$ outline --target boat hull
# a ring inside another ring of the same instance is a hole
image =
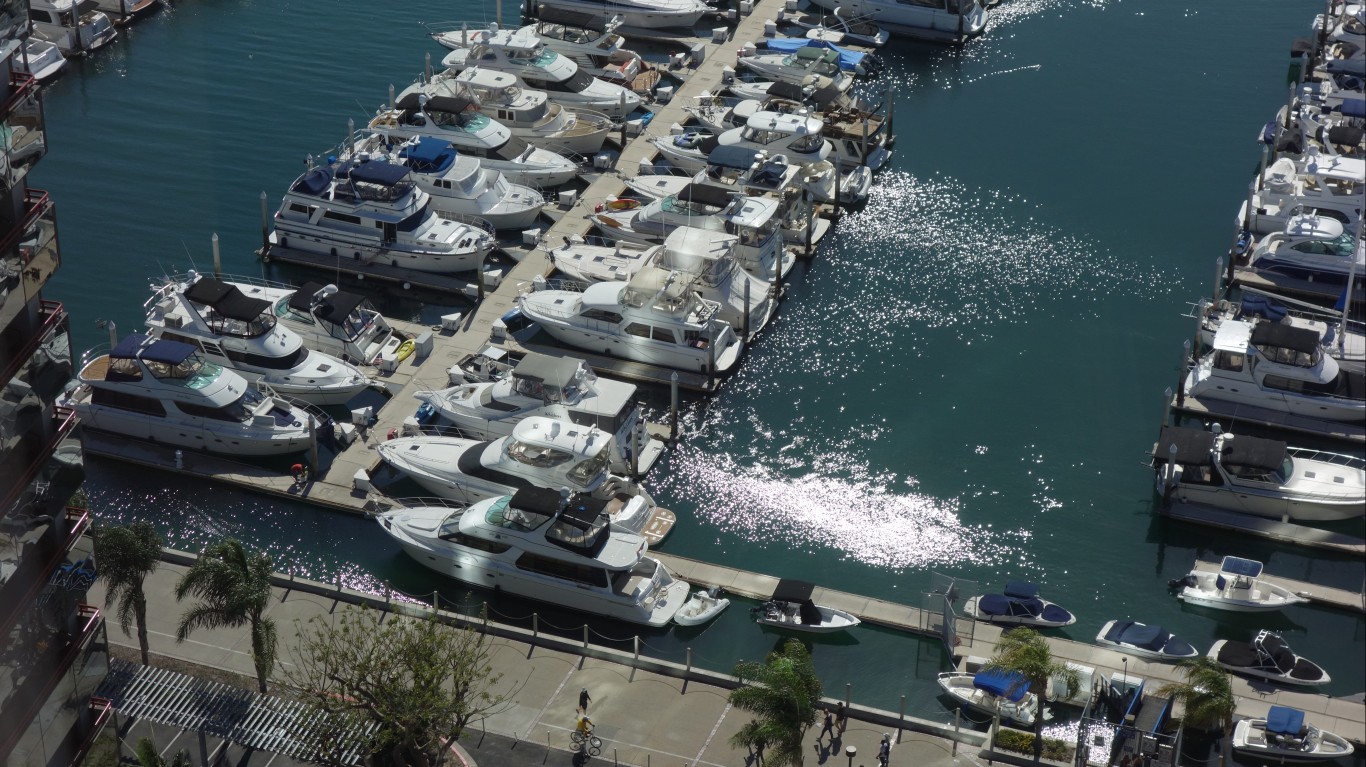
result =
[[[1173,500],[1212,506],[1263,518],[1311,521],[1336,521],[1359,518],[1366,514],[1366,509],[1360,500],[1345,500],[1330,502],[1311,499],[1284,498],[1261,494],[1247,488],[1192,486],[1178,484],[1173,490]]]
[[[181,448],[223,455],[240,456],[267,456],[297,453],[308,449],[311,445],[306,424],[285,433],[269,434],[221,427],[216,424],[207,426],[189,419],[161,418],[84,404],[76,404],[75,409],[84,427],[96,429],[125,437]]]
[[[1184,655],[1173,655],[1160,651],[1155,651],[1127,643],[1119,642],[1106,639],[1106,635],[1117,621],[1112,620],[1103,625],[1095,640],[1098,645],[1111,648],[1126,654],[1150,660],[1162,662],[1176,662],[1193,658],[1199,655],[1198,651],[1194,651],[1190,654]]]
[[[341,261],[364,265],[377,264],[432,273],[454,273],[475,270],[492,248],[491,242],[457,252],[441,253],[378,247],[355,240],[337,237],[321,237],[315,234],[282,227],[277,222],[277,228],[270,236],[270,243],[275,246],[335,257]]]
[[[1260,581],[1252,588],[1218,588],[1217,583],[1218,573],[1195,572],[1187,575],[1187,581],[1194,579],[1195,585],[1184,585],[1178,594],[1179,599],[1193,605],[1215,609],[1240,612],[1269,612],[1308,601],[1285,590]]]
[[[675,615],[673,619],[674,623],[681,626],[692,626],[701,625],[710,621],[716,617],[729,606],[731,600],[724,598],[719,598],[708,595],[706,591],[699,591],[694,593]]]

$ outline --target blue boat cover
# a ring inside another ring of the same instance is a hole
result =
[[[839,52],[839,67],[845,71],[855,71],[862,63],[867,54],[839,47],[826,41],[816,40],[783,38],[785,39],[769,39],[766,44],[767,49],[785,53],[793,53],[804,47],[823,48]]]
[[[409,167],[420,173],[442,173],[454,163],[457,151],[449,142],[429,137],[419,137],[416,143],[407,144],[400,150],[400,156],[408,160]]]
[[[1227,556],[1222,559],[1221,573],[1238,576],[1243,576],[1254,578],[1261,574],[1263,567],[1262,562],[1231,556]]]
[[[196,347],[179,341],[157,340],[143,347],[148,337],[141,334],[129,334],[111,352],[112,358],[140,358],[146,361],[177,365],[198,351]]]
[[[347,175],[351,180],[379,184],[385,186],[392,186],[402,180],[410,172],[406,167],[379,160],[352,165]]]
[[[1004,592],[1006,596],[1024,599],[1032,598],[1038,596],[1038,586],[1031,582],[1011,580],[1007,582]]]
[[[1028,682],[1020,672],[997,669],[982,671],[976,674],[973,679],[974,687],[997,696],[1003,697],[1012,702],[1017,702],[1023,699],[1028,691]]]
[[[1341,108],[1342,115],[1350,117],[1366,117],[1366,100],[1360,100],[1353,99],[1344,101]]]
[[[1020,599],[998,594],[989,594],[979,598],[977,605],[981,614],[992,616],[1019,616],[1026,615],[1037,616],[1047,612],[1042,601],[1036,598],[1028,599]]]
[[[1267,716],[1266,725],[1267,732],[1275,734],[1298,735],[1304,727],[1304,712],[1291,708],[1279,706],[1271,706]]]
[[[328,188],[333,176],[330,168],[318,167],[307,172],[295,185],[295,191],[313,195],[319,195]]]
[[[1045,621],[1063,623],[1069,623],[1074,620],[1074,616],[1067,610],[1055,604],[1049,604],[1043,607],[1042,613],[1039,617]],[[1030,600],[1036,602],[1039,600]]]
[[[111,351],[111,357],[125,359],[133,359],[137,357],[143,343],[147,341],[148,336],[138,333],[132,333],[121,340]]]
[[[1131,621],[1117,624],[1111,632],[1112,636],[1118,628],[1118,640],[1140,648],[1159,652],[1165,645],[1168,634],[1160,625],[1142,625]]]

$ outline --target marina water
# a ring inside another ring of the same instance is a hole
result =
[[[1147,458],[1162,418],[1163,389],[1176,385],[1181,344],[1194,330],[1186,306],[1208,292],[1258,157],[1254,137],[1287,96],[1288,49],[1322,6],[1261,0],[1212,0],[1200,3],[1003,1],[986,36],[960,50],[895,41],[883,52],[895,101],[896,154],[865,209],[844,216],[811,263],[794,269],[787,301],[718,397],[687,403],[682,443],[651,477],[657,498],[680,516],[664,551],[918,606],[934,572],[975,580],[992,591],[1010,577],[1038,580],[1044,595],[1080,616],[1063,635],[1086,642],[1111,617],[1162,623],[1202,649],[1218,637],[1246,640],[1257,627],[1281,630],[1298,652],[1328,667],[1335,696],[1366,690],[1366,625],[1361,615],[1301,606],[1265,617],[1218,614],[1183,606],[1164,587],[1199,558],[1233,554],[1262,559],[1272,574],[1360,590],[1363,562],[1157,518]],[[220,236],[225,272],[260,275],[261,191],[271,212],[309,153],[323,152],[421,69],[425,52],[441,60],[420,22],[492,18],[493,5],[218,2],[183,2],[125,31],[125,39],[66,73],[45,96],[51,153],[32,178],[58,201],[65,263],[48,291],[69,307],[77,350],[106,341],[105,321],[136,330],[150,277],[211,265],[210,234]],[[368,521],[90,458],[87,491],[105,520],[150,519],[181,549],[231,534],[271,551],[279,568],[375,590],[385,582],[410,593],[467,593],[412,562]],[[850,684],[856,701],[920,716],[949,720],[932,679],[947,657],[935,643],[868,626],[813,649],[831,694]],[[781,639],[750,624],[741,600],[712,627],[644,636],[648,651],[718,669],[769,652]],[[431,324],[459,299],[386,301],[401,316]],[[494,609],[569,627],[583,619],[504,599]],[[634,627],[593,624],[606,637],[629,638]],[[653,416],[665,414],[667,392],[654,392]],[[1361,520],[1333,528],[1360,536]],[[283,280],[318,276],[270,272]]]

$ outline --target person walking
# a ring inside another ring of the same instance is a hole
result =
[[[846,707],[844,702],[840,701],[837,705],[835,714],[836,726],[836,736],[842,736],[847,726],[848,720]]]
[[[829,733],[833,738],[834,716],[828,708],[823,708],[824,712],[824,716],[822,729],[817,739],[818,744]]]
[[[591,698],[585,686],[579,694],[579,709],[585,714],[587,713],[589,704],[591,702]]]
[[[884,733],[879,749],[877,757],[879,767],[888,767],[890,756],[891,744],[891,737],[889,733]]]

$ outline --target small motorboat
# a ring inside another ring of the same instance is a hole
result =
[[[1003,720],[1025,728],[1032,727],[1039,712],[1039,702],[1037,696],[1029,690],[1028,680],[1019,672],[999,670],[983,670],[975,673],[965,672],[943,672],[938,675],[938,683],[944,692],[969,709],[990,716],[1000,715]]]
[[[1271,706],[1266,718],[1243,719],[1236,724],[1232,738],[1232,746],[1235,751],[1258,754],[1265,757],[1285,761],[1314,761],[1334,759],[1352,755],[1354,747],[1342,737],[1304,723],[1305,713],[1299,710],[1281,706]]]
[[[1281,636],[1268,630],[1260,630],[1250,643],[1227,640],[1218,640],[1206,655],[1225,668],[1237,674],[1297,685],[1322,685],[1331,682],[1330,676],[1317,664],[1295,654]]]
[[[1041,627],[1061,627],[1071,625],[1076,622],[1075,616],[1061,607],[1038,596],[1038,585],[1023,581],[1009,581],[1003,594],[990,594],[968,599],[964,607],[965,613],[977,620],[1005,624],[1014,624]]]
[[[30,36],[24,43],[25,56],[13,58],[17,71],[29,73],[40,82],[46,81],[60,73],[67,62],[57,44],[36,36]]]
[[[1307,599],[1284,588],[1259,578],[1263,569],[1262,562],[1227,555],[1222,561],[1219,572],[1192,571],[1183,578],[1170,582],[1169,586],[1177,591],[1178,598],[1194,605],[1233,611],[1252,612],[1277,610],[1290,605],[1306,603]]]
[[[683,605],[674,616],[674,623],[683,626],[694,626],[703,624],[713,619],[729,606],[731,600],[719,596],[719,589],[696,590]]]
[[[1096,637],[1097,644],[1112,647],[1143,658],[1162,661],[1177,661],[1198,657],[1199,653],[1193,646],[1156,624],[1149,625],[1130,620],[1111,620],[1104,625]]]
[[[848,612],[814,604],[811,597],[815,587],[812,583],[790,579],[781,579],[771,599],[752,609],[756,623],[797,631],[824,633],[839,631],[859,625],[860,620]]]

